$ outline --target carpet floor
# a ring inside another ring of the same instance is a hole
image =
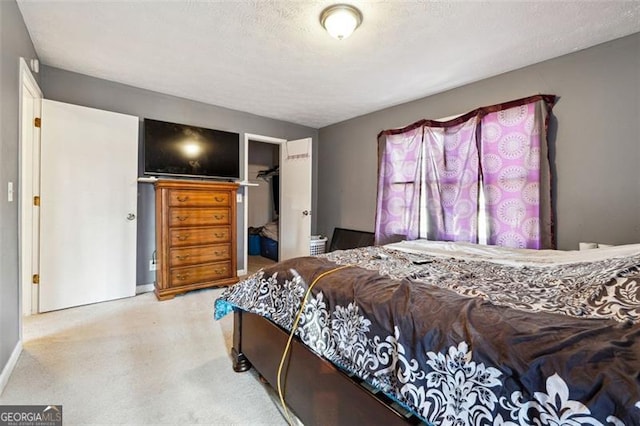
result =
[[[232,315],[216,322],[213,318],[213,303],[221,289],[193,291],[169,301],[158,302],[152,292],[129,298],[27,317],[24,322],[24,347],[15,369],[0,399],[0,404],[62,404],[64,424],[149,424],[286,425],[273,391],[261,383],[254,371],[239,374],[232,371],[230,355],[232,332]]]

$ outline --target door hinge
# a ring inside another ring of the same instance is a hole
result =
[[[40,279],[39,274],[34,274],[32,278],[32,283],[34,284],[38,284],[40,283]]]
[[[34,196],[33,199],[33,205],[36,206],[40,206],[40,197],[38,196]]]
[[[41,126],[41,118],[37,117],[34,120],[34,126],[38,128],[42,127]]]

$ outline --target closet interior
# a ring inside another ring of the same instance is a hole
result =
[[[280,151],[280,145],[249,140],[248,147],[248,180],[259,185],[248,187],[248,265],[248,272],[255,272],[265,266],[278,261],[278,251],[279,229],[278,223],[280,191],[279,173]]]

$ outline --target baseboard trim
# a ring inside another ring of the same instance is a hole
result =
[[[154,291],[154,283],[150,283],[150,284],[137,285],[136,288],[136,295],[140,294]]]
[[[2,395],[4,389],[7,384],[14,369],[16,365],[22,350],[22,342],[18,341],[7,363],[4,367],[0,376],[0,395]]]
[[[237,276],[242,276],[247,275],[247,270],[245,269],[241,269],[243,270],[237,270]]]

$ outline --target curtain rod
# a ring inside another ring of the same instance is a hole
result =
[[[422,119],[406,126],[402,128],[385,130],[381,131],[377,137],[399,134],[410,131],[425,125],[432,127],[452,127],[467,121],[471,118],[476,116],[481,118],[487,114],[542,100],[546,103],[548,108],[553,106],[557,99],[556,95],[540,94],[523,98],[493,105],[481,107],[475,109],[469,112],[448,121],[440,121],[428,119]]]

